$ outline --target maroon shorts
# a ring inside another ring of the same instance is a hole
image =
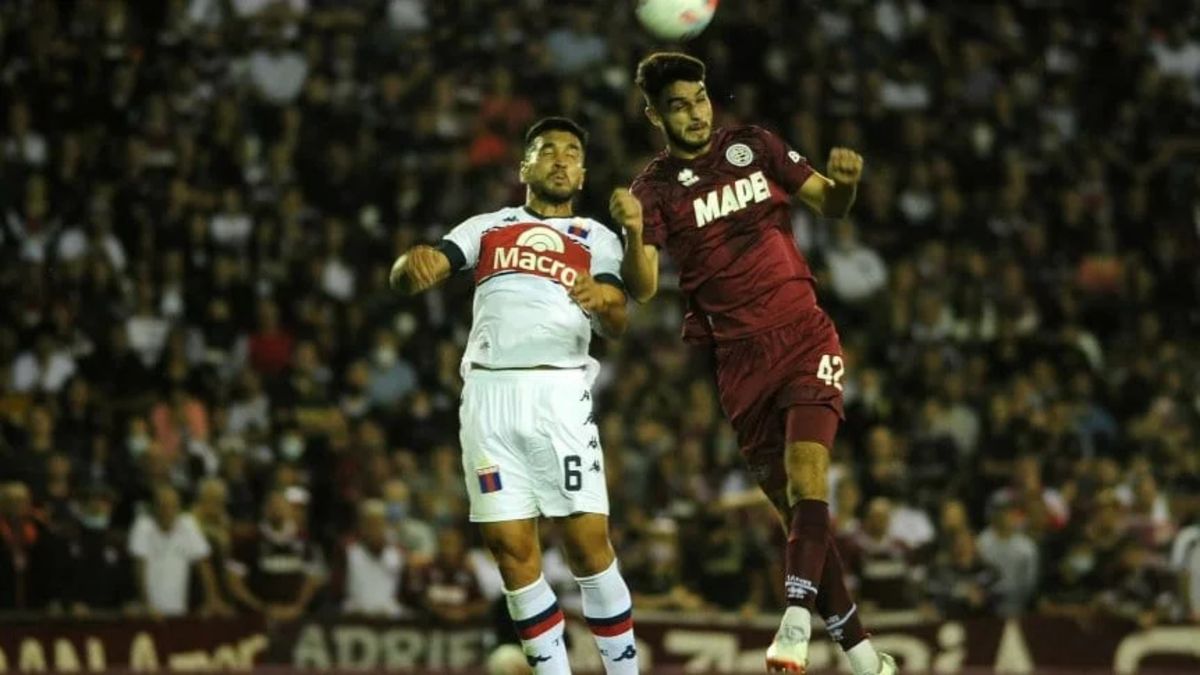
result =
[[[839,337],[832,321],[820,308],[813,308],[789,324],[743,339],[721,343],[716,346],[717,380],[721,404],[737,434],[741,453],[754,477],[769,495],[787,486],[782,454],[787,443],[799,441],[818,442],[830,449],[843,414],[842,378],[845,368]]]

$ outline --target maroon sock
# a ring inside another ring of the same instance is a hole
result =
[[[856,607],[845,584],[844,566],[836,542],[831,533],[829,537],[826,556],[816,606],[818,613],[822,616],[831,639],[838,643],[843,650],[848,650],[864,640],[867,636]]]
[[[830,519],[828,503],[820,500],[802,499],[795,505],[786,547],[785,566],[785,596],[788,606],[801,606],[813,612],[818,594],[818,584],[821,580],[829,543]]]

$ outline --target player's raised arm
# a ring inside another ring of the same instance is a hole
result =
[[[390,275],[390,284],[392,289],[409,295],[413,295],[432,288],[449,277],[452,271],[451,262],[446,254],[439,249],[426,245],[418,245],[399,257],[393,265]]]
[[[839,147],[831,150],[828,166],[828,176],[815,172],[802,184],[798,192],[799,198],[810,207],[825,217],[842,218],[848,214],[856,196],[857,188],[863,169],[863,159],[861,155],[851,150]]]
[[[610,200],[610,211],[613,218],[625,231],[625,253],[622,265],[622,276],[629,295],[639,302],[645,303],[657,293],[659,268],[657,248],[644,242],[642,204],[627,188],[616,188]]]

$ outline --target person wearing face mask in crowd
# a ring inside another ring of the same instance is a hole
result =
[[[64,604],[73,614],[84,615],[99,611],[134,610],[137,596],[133,565],[123,544],[125,533],[114,529],[111,520],[115,497],[107,486],[98,485],[86,489],[77,509],[75,535],[67,545],[63,576],[67,580],[64,592]]]
[[[416,516],[412,511],[411,489],[402,479],[393,479],[384,484],[382,494],[387,526],[395,540],[412,558],[414,563],[427,562],[433,559],[437,551],[437,537],[433,527],[428,523]]]

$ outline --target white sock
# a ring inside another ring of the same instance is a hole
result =
[[[614,561],[607,570],[595,575],[575,578],[581,587],[583,613],[599,649],[607,675],[637,675],[639,671],[637,651],[634,638],[631,594]]]
[[[871,644],[869,639],[864,639],[846,652],[849,661],[854,675],[879,675],[882,665],[877,652]]]
[[[537,675],[571,675],[564,638],[564,617],[553,591],[543,577],[539,576],[538,580],[523,588],[513,591],[505,590],[509,612],[516,626],[527,660]]]

